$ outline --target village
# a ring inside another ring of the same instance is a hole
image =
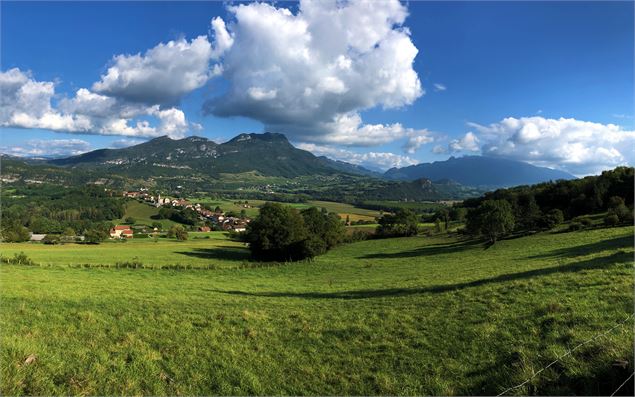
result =
[[[226,213],[218,207],[212,210],[199,203],[194,203],[182,198],[175,198],[163,197],[159,194],[154,195],[145,188],[133,191],[123,191],[121,195],[125,198],[135,199],[139,201],[158,208],[163,207],[171,208],[179,210],[192,210],[198,215],[198,219],[205,224],[195,228],[197,232],[209,232],[215,230],[222,231],[245,232],[247,224],[252,220],[244,216],[234,216],[236,214]],[[128,239],[133,238],[134,234],[132,225],[116,225],[109,230],[111,239]],[[160,232],[159,227],[152,227],[152,233]],[[244,208],[251,208],[250,204],[240,204]]]

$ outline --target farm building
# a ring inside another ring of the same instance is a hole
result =
[[[131,238],[133,237],[133,233],[132,229],[128,226],[122,225],[118,225],[116,226],[110,230],[110,234],[111,238]]]

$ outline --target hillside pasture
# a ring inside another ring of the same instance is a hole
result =
[[[149,226],[156,222],[161,223],[163,229],[166,229],[178,223],[168,219],[158,219],[159,208],[146,203],[135,200],[127,200],[126,203],[125,214],[121,219],[113,220],[112,223],[117,224],[123,224],[126,218],[131,217],[135,220],[134,225],[144,225]]]
[[[531,378],[529,382],[509,394],[609,394],[632,372],[633,340],[633,227],[540,235],[500,241],[486,250],[481,243],[436,237],[421,237],[366,241],[342,246],[313,261],[264,267],[236,268],[236,257],[217,258],[219,265],[215,271],[82,268],[1,265],[0,315],[2,376],[0,391],[3,395],[79,394],[224,395],[320,394],[405,395],[421,394],[460,395],[493,395]],[[133,242],[92,246],[35,246],[27,253],[39,262],[54,257],[61,265],[93,260],[114,260],[128,247],[143,261],[151,263],[171,262],[183,252],[214,252],[234,243],[218,239],[185,242]],[[538,376],[531,376],[565,352],[607,330],[612,331],[583,345]],[[185,256],[193,264],[202,259],[194,254]],[[30,245],[8,246],[15,251]]]

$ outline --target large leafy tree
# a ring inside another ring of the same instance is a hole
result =
[[[321,211],[314,207],[301,211],[301,213],[307,232],[308,236],[304,246],[305,253],[307,257],[313,257],[324,253],[343,241],[345,233],[344,227],[338,215],[337,214]]]
[[[260,210],[259,216],[250,222],[247,228],[247,239],[253,257],[262,260],[275,260],[282,261],[303,259],[303,243],[308,237],[308,233],[303,218],[297,210],[288,206],[283,206],[277,203],[266,203]]]
[[[314,208],[310,208],[299,212],[294,208],[274,203],[267,203],[261,208],[259,216],[250,223],[247,228],[246,239],[249,243],[252,255],[255,259],[264,260],[290,261],[311,258],[324,253],[344,240],[345,230],[338,215]]]
[[[478,207],[468,214],[467,227],[472,233],[483,235],[489,238],[490,242],[495,243],[500,237],[510,233],[514,229],[515,221],[512,206],[506,200],[486,200]]]

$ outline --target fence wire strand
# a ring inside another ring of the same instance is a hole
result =
[[[572,348],[541,369],[537,371],[529,378],[523,382],[515,386],[510,387],[505,390],[496,396],[499,397],[504,395],[510,391],[522,387],[533,379],[538,375],[549,368],[555,364],[563,358],[571,354],[576,350],[584,345],[610,333],[615,329],[623,325],[630,319],[635,315],[631,313],[627,318],[616,324],[615,326],[584,341]],[[622,386],[619,387],[614,393],[615,393],[629,380],[627,379]]]
[[[633,372],[616,390],[609,396],[612,397],[628,382],[635,374],[635,372]]]

